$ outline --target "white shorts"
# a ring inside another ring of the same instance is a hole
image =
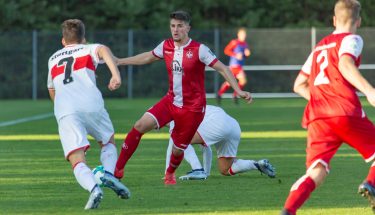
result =
[[[60,138],[64,152],[65,158],[68,158],[71,153],[77,150],[82,149],[86,150],[91,146],[87,138],[88,134],[92,136],[96,141],[100,142],[104,145],[108,143],[110,139],[114,134],[114,129],[111,121],[109,115],[105,109],[101,111],[97,112],[93,112],[87,113],[83,112],[67,115],[60,118],[58,122],[59,132]]]
[[[235,119],[228,115],[223,111],[217,110],[214,114],[210,114],[211,110],[206,112],[207,116],[200,125],[197,131],[203,140],[205,144],[209,146],[214,145],[216,149],[217,153],[217,157],[236,157],[239,144],[240,140],[241,131],[240,127],[238,123]]]

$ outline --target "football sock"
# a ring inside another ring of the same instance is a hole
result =
[[[139,144],[141,138],[143,134],[138,131],[133,127],[132,129],[127,135],[125,139],[122,147],[121,152],[117,161],[116,166],[117,169],[120,170],[124,169],[124,167],[137,148]]]
[[[190,165],[193,170],[196,169],[201,169],[203,168],[195,152],[194,147],[189,144],[189,146],[185,149],[184,154],[184,158]]]
[[[177,156],[172,153],[171,154],[170,161],[169,165],[167,169],[167,173],[174,173],[176,169],[177,169],[184,157],[184,153],[181,153],[183,154]]]
[[[239,87],[242,91],[244,87],[244,84],[238,84]],[[235,96],[236,98],[237,94],[234,90],[233,95],[234,98]]]
[[[368,179],[366,179],[369,184],[375,187],[375,161],[370,168],[367,178]]]
[[[284,208],[289,212],[293,214],[297,213],[296,212],[303,204],[309,197],[316,187],[315,183],[309,176],[305,175],[304,175],[294,183],[291,189],[288,197],[285,203]]]
[[[230,85],[226,82],[224,82],[221,87],[218,93],[219,97],[220,96],[230,88]]]
[[[81,187],[90,192],[91,192],[94,187],[96,186],[96,182],[95,181],[94,176],[91,170],[85,163],[81,162],[77,164],[76,164],[73,170],[75,177],[78,182],[81,186]]]
[[[228,172],[230,175],[234,175],[238,173],[246,172],[248,171],[257,169],[257,168],[254,163],[257,162],[253,160],[249,160],[235,159],[232,165],[228,171]]]
[[[211,146],[205,146],[201,145],[200,147],[201,147],[203,154],[203,166],[204,170],[208,177],[209,174],[210,175],[211,168],[212,162],[212,151],[210,147]]]
[[[105,171],[107,171],[113,174],[115,169],[117,158],[117,150],[114,144],[110,143],[108,143],[102,147],[101,152],[100,159]]]

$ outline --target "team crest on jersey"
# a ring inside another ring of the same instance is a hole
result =
[[[194,56],[193,55],[192,51],[189,50],[186,54],[186,57],[190,59]]]

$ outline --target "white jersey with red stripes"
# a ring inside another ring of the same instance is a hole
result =
[[[160,43],[152,52],[157,57],[165,60],[169,78],[169,87],[168,96],[170,96],[172,101],[175,106],[188,109],[192,111],[203,112],[206,102],[204,82],[205,76],[205,66],[213,66],[217,61],[216,56],[212,53],[208,47],[195,41],[190,39],[186,45],[179,47],[175,46],[173,39],[167,39]]]
[[[99,44],[75,44],[66,46],[62,49],[54,53],[49,59],[48,65],[49,69],[47,85],[49,89],[55,89],[54,112],[57,120],[64,116],[74,113],[81,112],[96,112],[104,109],[104,103],[101,92],[99,90],[96,85],[96,80],[95,71],[99,63],[102,63],[98,57],[97,50],[101,45]]]
[[[309,87],[311,98],[306,106],[303,121],[303,127],[307,127],[308,123],[317,119],[341,116],[364,117],[365,115],[358,97],[354,86],[345,79],[339,70],[339,60],[342,55],[347,55],[352,57],[357,67],[360,65],[360,61],[363,44],[362,38],[358,35],[348,33],[334,32],[334,33],[324,38],[318,43],[302,68],[301,73],[309,77]]]

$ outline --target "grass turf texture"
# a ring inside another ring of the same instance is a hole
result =
[[[98,210],[85,212],[83,208],[87,200],[89,193],[83,190],[74,179],[70,165],[64,160],[61,144],[56,138],[57,126],[54,117],[0,128],[0,161],[2,168],[0,172],[0,214],[172,214],[250,214],[259,215],[278,214],[283,205],[291,186],[305,171],[305,133],[300,127],[300,121],[305,103],[303,99],[256,99],[252,105],[241,103],[237,107],[228,100],[223,100],[223,108],[231,115],[239,121],[243,132],[243,138],[239,147],[238,158],[259,160],[267,157],[277,169],[278,179],[271,179],[254,171],[231,177],[221,176],[218,172],[214,161],[211,175],[207,181],[179,181],[176,187],[165,187],[162,180],[165,162],[165,151],[167,147],[166,129],[151,133],[148,138],[143,139],[138,149],[127,165],[124,182],[132,192],[132,198],[128,200],[119,200],[111,190],[104,189],[104,198]],[[361,157],[352,149],[344,145],[331,162],[332,170],[325,183],[315,191],[300,211],[300,215],[331,214],[372,214],[367,202],[357,194],[357,187],[367,175],[369,164],[365,164]],[[122,142],[123,136],[137,119],[157,100],[106,100],[106,106],[115,126],[118,150]],[[0,122],[52,112],[52,104],[48,101],[16,101],[6,100],[1,102]],[[99,146],[91,140],[92,146],[87,155],[88,163],[92,168],[99,164]],[[371,120],[375,120],[375,110],[364,101],[365,108]],[[182,175],[191,168],[184,162],[177,172],[177,176]],[[21,140],[24,135],[33,135],[34,139]],[[53,139],[42,140],[45,135],[53,135]],[[1,139],[13,135],[14,139]],[[215,100],[209,100],[213,105]]]

